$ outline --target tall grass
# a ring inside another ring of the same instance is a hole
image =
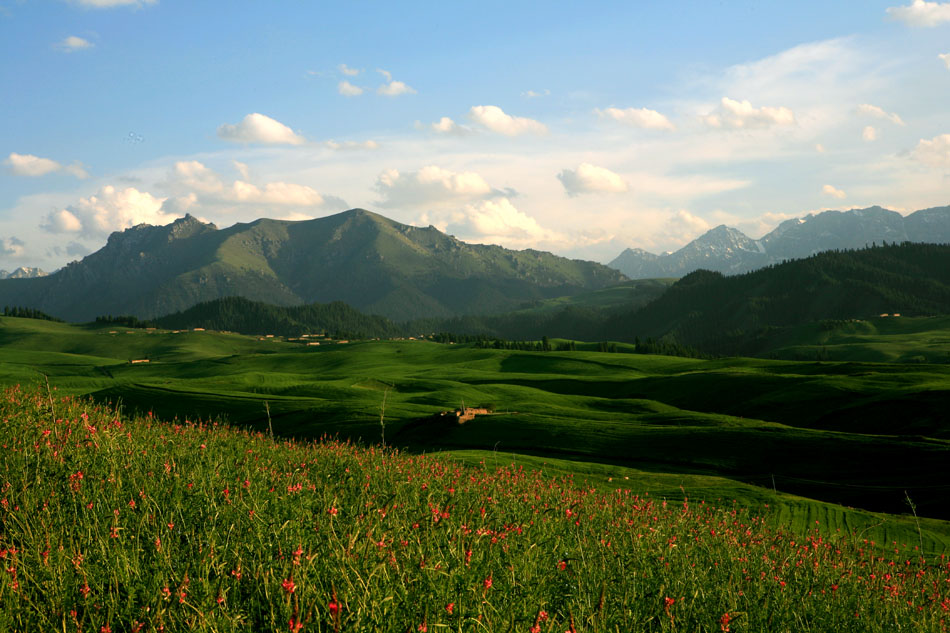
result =
[[[626,490],[602,491],[568,478],[554,479],[519,468],[470,468],[445,460],[329,440],[316,443],[285,442],[211,423],[166,424],[147,416],[130,420],[89,401],[11,387],[0,398],[0,626],[5,631],[510,631],[945,631],[950,614],[950,565],[944,556],[926,559],[911,545],[870,543],[853,534],[791,533],[740,507],[715,507],[700,500],[670,503]]]

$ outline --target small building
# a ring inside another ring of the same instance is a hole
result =
[[[150,360],[148,359],[132,359],[131,361],[130,359],[130,364],[146,364],[150,362]]]
[[[458,424],[463,424],[468,421],[473,420],[478,415],[489,415],[493,413],[492,411],[486,408],[480,408],[464,407],[453,412]]]

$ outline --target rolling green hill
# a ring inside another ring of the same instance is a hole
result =
[[[91,394],[100,400],[168,418],[223,417],[234,423],[300,437],[333,435],[377,443],[382,438],[381,407],[383,399],[386,442],[419,450],[490,450],[635,469],[642,477],[681,478],[704,477],[705,495],[765,494],[770,490],[877,511],[907,512],[905,492],[911,496],[922,516],[949,518],[944,500],[950,488],[946,461],[950,454],[950,426],[944,414],[950,401],[950,366],[918,364],[826,363],[736,359],[706,360],[592,352],[522,352],[413,341],[356,343],[307,347],[292,342],[210,332],[169,333],[108,326],[86,326],[0,317],[0,381],[44,384],[45,373],[54,389],[69,394]],[[498,413],[459,426],[439,412],[461,406],[488,405]],[[129,360],[145,358],[149,364],[131,364]]]
[[[45,278],[0,280],[0,304],[35,308],[70,321],[88,321],[101,314],[131,314],[144,319],[187,309],[197,303],[228,296],[240,296],[277,305],[342,301],[360,310],[400,320],[423,317],[498,312],[517,308],[522,302],[563,296],[610,286],[626,279],[621,273],[600,264],[568,259],[535,250],[513,251],[496,246],[467,244],[434,229],[407,226],[359,208],[319,219],[296,222],[264,219],[219,230],[188,215],[167,226],[140,225],[111,236],[105,248]]]

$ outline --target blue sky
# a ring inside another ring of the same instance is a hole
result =
[[[837,2],[396,3],[176,2],[169,0],[0,0],[0,268],[39,266],[50,271],[101,247],[110,233],[142,222],[167,223],[187,212],[222,227],[263,217],[307,220],[359,205],[406,223],[436,226],[468,241],[537,248],[607,262],[629,245],[657,252],[676,249],[715,225],[728,224],[758,238],[783,220],[830,208],[841,209],[879,204],[905,213],[950,201],[950,3],[908,0]]]

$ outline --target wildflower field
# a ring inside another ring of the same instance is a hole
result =
[[[329,440],[312,443],[285,441],[212,423],[164,423],[146,415],[132,419],[94,402],[38,388],[4,390],[0,403],[0,631],[415,631],[945,631],[950,625],[950,562],[944,554],[923,554],[912,544],[867,542],[860,533],[786,530],[758,510],[694,499],[666,502],[647,493],[548,476],[519,467],[465,466],[451,460]]]

